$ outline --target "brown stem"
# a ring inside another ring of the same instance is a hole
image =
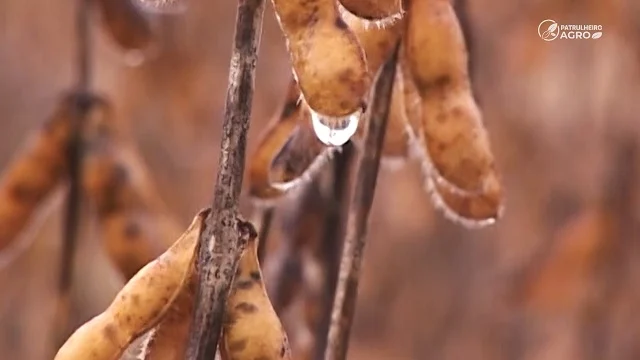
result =
[[[340,267],[338,281],[332,314],[325,355],[325,360],[345,360],[347,352],[351,326],[354,317],[358,286],[365,242],[366,227],[376,185],[381,151],[386,129],[391,96],[395,75],[399,44],[398,43],[391,57],[383,66],[376,81],[371,106],[368,112],[369,120],[365,122],[368,126],[364,144],[364,148],[357,173],[354,191],[351,201],[348,215],[345,240]]]
[[[266,250],[268,235],[269,235],[274,215],[274,207],[269,207],[258,210],[262,213],[260,215],[261,219],[258,234],[258,259],[260,263],[263,263],[266,255]]]
[[[239,234],[237,212],[245,163],[246,145],[254,87],[255,68],[264,12],[264,0],[240,0],[238,6],[225,109],[221,146],[221,155],[214,193],[212,211],[207,219],[199,240],[200,245],[197,263],[199,278],[199,284],[193,323],[190,329],[187,359],[196,360],[214,359],[220,334],[225,306],[231,285],[245,244]]]
[[[353,162],[355,150],[352,142],[347,142],[343,147],[341,152],[336,155],[333,162],[332,187],[328,196],[333,202],[327,212],[324,227],[323,239],[321,244],[324,257],[322,262],[325,270],[325,277],[323,283],[325,288],[323,294],[321,315],[315,334],[316,341],[315,348],[315,359],[322,359],[327,343],[326,335],[329,331],[332,308],[338,278],[341,244],[344,224],[342,220],[343,210],[343,204],[347,204],[348,198],[349,170]]]
[[[70,295],[80,219],[81,194],[83,149],[82,129],[91,103],[89,94],[90,82],[90,54],[91,50],[90,33],[90,7],[89,0],[78,0],[76,12],[77,62],[77,81],[71,129],[71,136],[67,150],[68,166],[69,190],[67,198],[63,228],[63,239],[58,289],[58,298],[54,320],[53,345],[54,353],[64,342],[68,334],[70,306]]]

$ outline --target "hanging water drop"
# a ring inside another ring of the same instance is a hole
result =
[[[362,111],[360,110],[344,117],[328,117],[317,113],[311,109],[309,109],[311,114],[312,125],[317,138],[326,145],[333,146],[343,146],[356,133]]]

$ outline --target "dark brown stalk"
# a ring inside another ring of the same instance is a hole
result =
[[[200,245],[197,262],[199,281],[194,318],[190,329],[187,359],[194,360],[205,360],[214,359],[220,335],[225,306],[231,285],[238,266],[239,259],[246,243],[240,236],[237,222],[239,198],[244,171],[246,146],[254,87],[255,68],[264,12],[264,0],[240,0],[238,6],[225,107],[221,146],[221,154],[214,194],[212,211],[207,219],[199,240]]]
[[[82,130],[91,102],[88,94],[90,86],[90,55],[91,49],[90,30],[90,5],[89,0],[78,0],[76,12],[77,62],[77,79],[76,92],[71,131],[71,136],[67,150],[69,186],[69,191],[67,197],[63,229],[63,239],[58,288],[58,299],[54,322],[54,353],[64,342],[68,335],[70,304],[70,295],[77,243],[78,231],[80,220],[82,159],[83,157]]]
[[[260,263],[263,263],[266,255],[266,249],[268,236],[270,231],[273,219],[275,208],[270,206],[256,211],[261,211],[260,217],[261,217],[260,225],[258,233],[258,259]]]
[[[348,200],[349,189],[350,169],[353,162],[355,152],[352,142],[347,142],[343,147],[341,152],[336,155],[333,162],[332,186],[327,197],[333,201],[327,212],[324,227],[323,239],[321,245],[324,257],[322,261],[325,270],[324,287],[321,313],[315,334],[316,341],[314,358],[319,360],[323,358],[327,343],[327,335],[330,325],[331,315],[338,277],[341,245],[344,224],[342,218],[344,207]]]
[[[346,358],[351,327],[355,312],[355,307],[364,248],[366,241],[366,229],[370,210],[373,200],[379,167],[381,150],[385,135],[392,91],[395,75],[399,43],[391,56],[383,66],[376,80],[370,109],[366,112],[369,117],[368,126],[366,133],[363,152],[358,168],[354,190],[349,209],[346,229],[346,233],[339,273],[338,281],[332,314],[325,355],[325,360],[342,360]]]

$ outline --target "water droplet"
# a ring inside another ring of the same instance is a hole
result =
[[[328,117],[315,112],[310,108],[312,125],[318,139],[325,144],[331,146],[343,146],[356,132],[362,111],[360,110],[344,117]]]

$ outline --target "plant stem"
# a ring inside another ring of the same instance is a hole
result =
[[[372,102],[367,115],[369,119],[365,122],[368,126],[365,138],[364,148],[357,172],[355,185],[348,213],[345,241],[343,249],[336,292],[325,354],[325,360],[345,360],[347,352],[351,326],[354,318],[357,293],[364,248],[366,241],[366,228],[370,210],[373,200],[379,167],[381,150],[385,135],[392,91],[395,75],[399,44],[397,44],[393,54],[382,67],[375,83]]]
[[[194,317],[190,331],[187,359],[194,360],[214,359],[221,330],[223,317],[228,295],[246,239],[240,236],[238,228],[237,212],[245,163],[246,146],[254,87],[255,68],[257,61],[257,50],[260,40],[264,8],[264,0],[240,0],[238,5],[226,100],[222,133],[221,154],[214,194],[212,211],[207,219],[199,240],[200,245],[197,262],[199,281]]]
[[[81,184],[83,149],[82,129],[91,103],[88,93],[90,89],[90,61],[91,57],[90,6],[89,0],[77,0],[75,29],[76,28],[77,59],[77,82],[74,102],[73,117],[71,121],[71,137],[66,151],[67,155],[69,187],[67,198],[63,228],[63,240],[60,263],[58,290],[58,296],[54,321],[54,353],[64,342],[67,336],[67,329],[69,325],[70,299],[74,262],[77,246],[78,230],[80,222],[80,209],[82,193]]]
[[[258,259],[261,264],[263,263],[266,255],[267,240],[270,232],[275,210],[273,206],[272,206],[255,211],[260,211],[260,224],[258,234]]]
[[[332,186],[327,195],[331,204],[327,212],[324,227],[323,239],[321,244],[323,256],[322,262],[324,270],[324,290],[321,302],[321,311],[320,320],[315,331],[316,339],[314,358],[319,360],[323,358],[327,343],[326,335],[329,331],[333,301],[335,294],[340,262],[341,240],[343,236],[344,223],[343,221],[344,205],[348,202],[350,171],[353,162],[355,151],[352,141],[350,141],[343,145],[341,152],[335,155],[333,162]]]

